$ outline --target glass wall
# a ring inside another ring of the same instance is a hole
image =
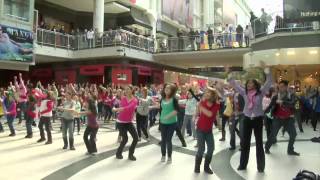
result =
[[[4,5],[3,7],[4,15],[13,18],[23,21],[29,22],[30,20],[30,0],[4,0]]]

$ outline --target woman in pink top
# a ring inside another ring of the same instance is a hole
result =
[[[127,132],[129,131],[133,139],[133,141],[129,149],[129,160],[135,161],[136,159],[134,155],[135,148],[137,144],[138,140],[138,137],[137,132],[133,124],[133,120],[135,111],[138,103],[138,101],[134,96],[134,91],[132,86],[129,86],[125,88],[125,94],[121,99],[119,106],[119,108],[114,108],[113,111],[119,113],[117,121],[118,125],[119,133],[122,138],[121,142],[116,154],[116,158],[119,159],[123,159],[122,153],[125,146],[128,140],[128,137]]]

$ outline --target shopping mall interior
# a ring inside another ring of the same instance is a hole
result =
[[[273,180],[277,179],[320,180],[320,126],[320,79],[320,0],[93,0],[0,0],[0,132],[0,180],[22,180],[104,179],[157,180],[183,179],[188,180]]]

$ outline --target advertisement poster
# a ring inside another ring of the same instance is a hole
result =
[[[175,21],[177,21],[182,24],[186,25],[188,27],[192,27],[193,23],[193,8],[194,0],[162,0],[163,14],[164,15]]]
[[[28,62],[32,62],[33,60],[33,32],[28,31],[3,25],[0,24],[0,61],[15,61]]]
[[[284,11],[284,19],[289,22],[293,22],[301,20],[310,21],[319,21],[320,17],[320,0],[284,0],[284,7],[283,5]]]

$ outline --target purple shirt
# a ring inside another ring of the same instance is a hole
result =
[[[97,122],[97,115],[92,113],[91,113],[87,115],[88,120],[87,125],[92,128],[98,128],[99,126]]]
[[[234,79],[229,79],[229,82],[235,89],[240,95],[242,95],[245,101],[245,106],[243,111],[244,115],[251,118],[263,116],[264,114],[263,108],[262,105],[263,98],[267,92],[268,92],[272,85],[272,74],[270,73],[269,72],[266,76],[266,81],[264,85],[260,88],[261,93],[255,96],[254,107],[251,109],[249,109],[249,102],[245,89],[238,84]]]

